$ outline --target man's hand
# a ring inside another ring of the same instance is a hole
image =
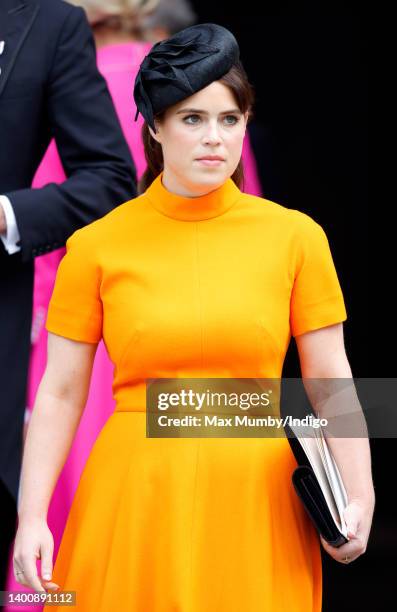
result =
[[[3,233],[5,236],[7,232],[7,227],[6,220],[3,208],[0,204],[0,233]]]

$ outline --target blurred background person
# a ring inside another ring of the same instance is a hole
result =
[[[0,3],[0,312],[0,590],[4,589],[10,548],[16,531],[18,495],[21,466],[27,379],[29,361],[34,269],[34,257],[60,248],[75,230],[101,217],[117,205],[136,196],[135,169],[106,85],[96,66],[95,47],[90,27],[82,10],[59,0],[36,0],[32,2],[5,0]],[[32,189],[32,180],[50,141],[55,136],[67,178],[61,185],[52,183],[40,189]]]
[[[191,25],[197,23],[198,18],[191,4],[188,0],[159,0],[157,7],[151,14],[142,17],[141,24],[146,39],[155,43],[164,39]]]
[[[194,23],[196,16],[189,3],[182,0],[72,0],[72,4],[84,8],[92,28],[97,49],[97,65],[107,84],[128,145],[135,163],[138,180],[142,175],[146,167],[141,131],[143,120],[141,116],[134,122],[136,109],[133,97],[133,87],[138,68],[154,42],[161,40]],[[115,404],[112,394],[113,365],[108,356],[105,345],[101,340],[97,350],[91,380],[89,396],[72,447],[53,494],[48,514],[48,523],[54,537],[54,557],[55,561],[72,500],[83,469],[92,447],[101,429],[114,410]],[[25,427],[25,434],[39,383],[45,371],[47,356],[47,334],[44,325],[59,263],[65,253],[65,248],[61,249],[35,259],[34,304],[32,326],[32,342]],[[49,183],[62,183],[66,178],[56,146],[52,141],[34,178],[34,187],[40,187]],[[245,177],[241,190],[256,195],[261,195],[261,187],[247,131],[242,154]],[[22,590],[22,586],[15,582],[11,558],[10,557],[7,590]],[[30,610],[40,610],[42,606],[30,606]],[[17,609],[10,606],[6,610],[10,612]]]
[[[139,11],[145,11],[156,5],[157,0],[130,0],[126,2],[91,2],[73,2],[86,10],[88,19],[93,28],[97,48],[97,67],[107,83],[129,148],[133,153],[137,175],[142,174],[145,163],[139,134],[140,124],[133,123],[132,92],[135,74],[143,58],[150,48],[152,43],[136,40],[135,25]],[[102,342],[98,349],[93,381],[93,389],[87,407],[88,414],[82,421],[79,433],[58,484],[48,515],[54,537],[54,555],[56,556],[71,502],[83,467],[91,447],[113,404],[111,389],[108,385],[112,378],[112,366]],[[58,265],[65,252],[63,247],[35,259],[34,267],[33,315],[31,319],[31,348],[25,418],[25,436],[30,413],[40,380],[45,368],[47,356],[47,334],[44,327],[48,303],[51,295]],[[62,185],[66,179],[65,170],[56,143],[52,141],[33,179],[33,187],[37,189],[50,185]],[[12,554],[9,555],[7,590],[23,590],[14,580],[12,566]],[[120,204],[134,195],[132,191],[124,197],[120,194],[114,205]],[[94,128],[100,132],[104,131],[98,120]],[[69,6],[69,10],[83,13],[81,9]],[[11,605],[5,610],[16,610]],[[30,609],[37,610],[42,608],[37,606]]]

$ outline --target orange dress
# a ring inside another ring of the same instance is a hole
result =
[[[111,612],[115,610],[146,612],[314,612],[321,611],[322,585],[320,544],[318,536],[292,486],[291,473],[297,465],[286,438],[147,438],[145,380],[151,378],[280,378],[284,359],[291,337],[347,319],[344,301],[325,232],[311,217],[268,200],[242,193],[231,179],[204,197],[186,198],[167,191],[159,175],[144,194],[117,207],[106,216],[75,232],[67,243],[67,252],[60,265],[46,323],[47,331],[78,341],[97,343],[102,336],[115,367],[113,386],[116,408],[100,432],[84,470],[70,512],[52,576],[64,591],[76,591],[76,610],[83,612]],[[44,610],[63,610],[64,606],[46,606]]]

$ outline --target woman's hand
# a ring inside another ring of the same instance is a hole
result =
[[[57,591],[60,587],[56,583],[51,582],[52,568],[52,561],[54,546],[53,536],[45,520],[37,519],[26,519],[20,520],[14,543],[13,565],[15,578],[18,583],[29,588],[33,589],[37,592],[45,592],[48,590]],[[36,560],[41,558],[41,577],[37,574]]]
[[[375,503],[374,500],[368,501],[353,498],[345,509],[344,516],[348,531],[349,542],[346,543],[339,547],[335,547],[329,544],[320,536],[323,547],[335,560],[344,563],[349,563],[365,553],[370,532]]]

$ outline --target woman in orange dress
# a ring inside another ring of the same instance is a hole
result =
[[[229,30],[213,24],[201,24],[184,30],[154,46],[141,65],[134,88],[135,103],[146,121],[143,134],[148,167],[141,182],[141,194],[101,219],[75,232],[67,242],[67,252],[60,265],[46,323],[49,336],[48,364],[39,389],[25,445],[17,535],[14,550],[14,572],[20,583],[55,597],[52,588],[75,593],[75,609],[84,612],[126,610],[140,612],[320,612],[322,589],[320,538],[290,484],[296,462],[286,437],[151,437],[147,435],[147,381],[154,379],[281,379],[284,358],[292,335],[297,342],[304,377],[352,376],[343,347],[342,322],[347,318],[344,300],[324,230],[306,214],[240,191],[242,144],[252,105],[252,93],[240,62],[237,43]],[[45,520],[48,504],[84,407],[96,346],[102,337],[115,367],[113,386],[116,408],[100,432],[81,477],[64,532],[55,566],[52,572],[52,537]],[[350,501],[345,514],[350,541],[338,548],[322,545],[339,562],[350,562],[364,552],[371,524],[374,501],[368,440],[340,440],[334,449]]]

